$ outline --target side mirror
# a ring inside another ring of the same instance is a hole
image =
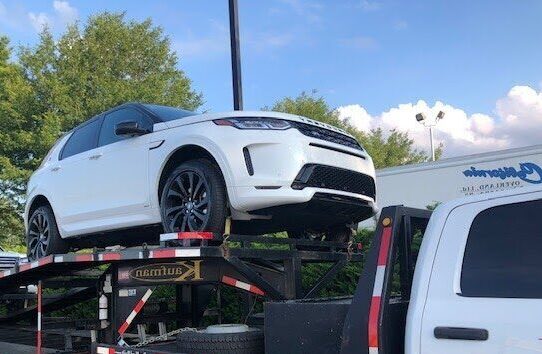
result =
[[[115,134],[119,136],[139,136],[148,133],[148,130],[139,127],[139,126],[138,122],[134,121],[125,121],[118,123],[115,127]]]

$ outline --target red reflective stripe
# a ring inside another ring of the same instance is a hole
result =
[[[31,265],[30,263],[24,263],[19,266],[19,271],[25,271],[29,269],[30,269]]]
[[[385,227],[383,230],[378,259],[378,261],[377,265],[387,265],[387,261],[391,239],[392,230],[391,227]]]
[[[222,278],[222,282],[228,285],[235,286],[237,281],[236,279],[227,276],[223,276]]]
[[[135,306],[133,311],[137,314],[138,314],[141,309],[142,309],[145,304],[145,301],[141,300],[135,305],[137,306]]]
[[[37,334],[36,343],[36,352],[37,354],[41,354],[42,352],[42,334],[41,336],[42,323],[42,281],[38,281],[37,294],[37,311],[38,315],[37,322],[37,331],[36,336]]]
[[[117,253],[104,253],[102,256],[102,258],[104,261],[119,260],[121,259],[121,254]]]
[[[152,254],[153,258],[174,258],[175,256],[175,249],[168,249],[164,250],[158,250],[152,251]]]
[[[262,291],[262,290],[257,287],[253,285],[251,285],[249,291],[256,294],[263,296],[266,294]]]
[[[51,255],[46,257],[45,257],[38,260],[38,265],[41,266],[51,263],[52,263],[53,259],[53,256]]]
[[[91,254],[78,254],[80,255],[75,255],[75,261],[79,262],[92,261],[93,261],[93,255]]]
[[[378,329],[379,315],[380,309],[381,297],[372,297],[369,315],[368,330],[368,335],[369,347],[378,347]]]
[[[127,329],[129,325],[129,323],[128,322],[124,322],[122,326],[119,328],[118,333],[120,334],[124,334],[124,333]]]
[[[228,285],[242,289],[253,293],[259,295],[264,296],[265,292],[256,286],[230,277],[228,276],[223,276],[222,278],[222,282]]]
[[[213,233],[211,232],[178,232],[177,235],[178,239],[213,239]]]

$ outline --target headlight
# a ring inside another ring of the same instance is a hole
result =
[[[239,129],[245,129],[268,130],[283,130],[288,129],[292,126],[289,122],[284,120],[271,118],[228,118],[215,120],[213,122],[218,125],[227,126],[232,126]]]

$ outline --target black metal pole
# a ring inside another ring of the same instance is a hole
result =
[[[229,0],[230,35],[231,51],[232,73],[233,94],[234,104],[234,110],[242,110],[243,108],[242,88],[241,67],[240,49],[239,32],[238,9],[237,0]]]

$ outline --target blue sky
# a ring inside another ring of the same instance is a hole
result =
[[[510,98],[511,89],[517,86],[530,88],[538,96],[542,79],[542,1],[531,0],[513,1],[433,1],[355,0],[333,1],[281,0],[257,1],[239,0],[245,109],[258,109],[284,97],[315,89],[334,107],[357,105],[374,120],[371,125],[382,123],[386,112],[405,104],[434,111],[438,105],[463,112],[473,131],[476,127],[472,117],[477,114],[488,116],[494,125],[501,125],[507,118],[498,104]],[[203,109],[214,111],[228,110],[232,107],[228,33],[227,0],[173,1],[38,1],[16,1],[0,0],[0,30],[11,38],[13,45],[36,43],[38,26],[46,21],[57,34],[74,18],[83,20],[92,14],[102,11],[125,11],[128,17],[140,20],[150,17],[154,23],[163,27],[180,57],[180,67],[187,72],[197,90],[203,93],[206,102]],[[453,133],[444,131],[442,135],[451,140]],[[517,146],[511,140],[500,147]],[[421,99],[425,105],[417,105]]]

